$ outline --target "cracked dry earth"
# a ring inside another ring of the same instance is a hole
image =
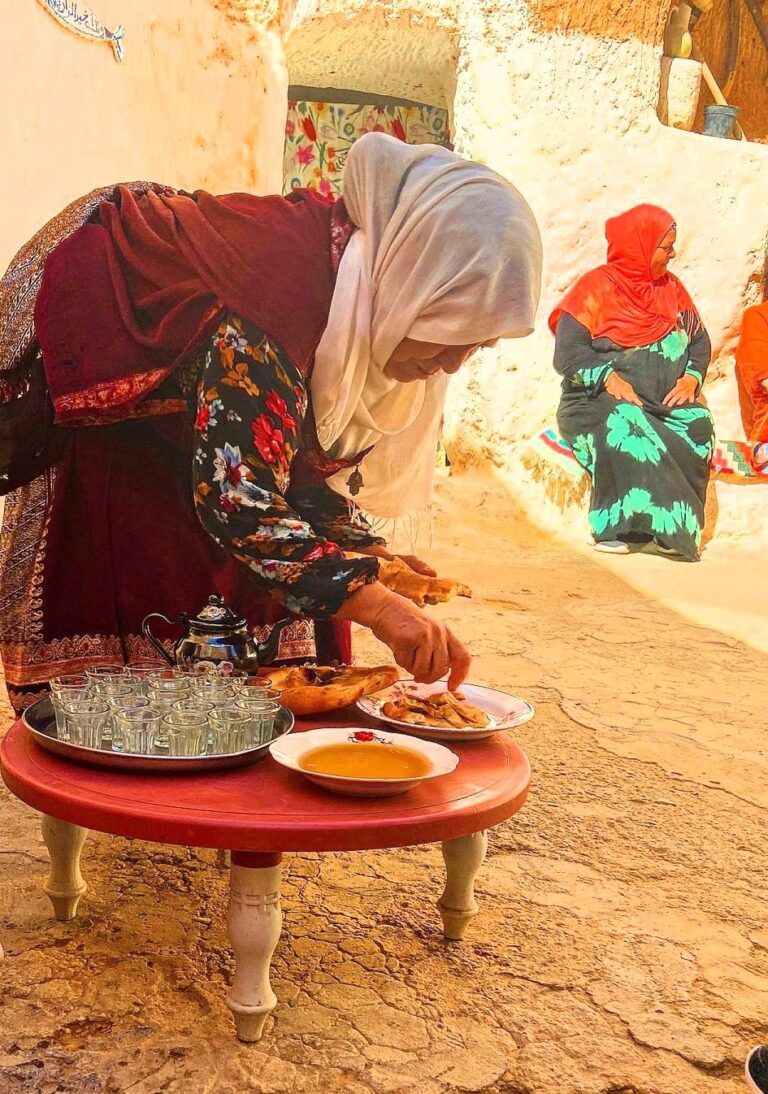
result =
[[[615,570],[536,533],[497,487],[457,479],[441,488],[436,557],[445,571],[475,586],[476,598],[436,609],[473,645],[475,680],[516,690],[536,702],[537,718],[516,733],[533,765],[532,792],[522,814],[495,830],[477,888],[482,910],[461,945],[443,942],[434,905],[443,878],[438,848],[285,858],[285,928],[272,973],[279,1006],[258,1046],[237,1045],[223,997],[233,968],[224,930],[227,881],[212,852],[145,844],[93,834],[82,858],[89,889],[75,922],[53,922],[41,889],[47,862],[36,815],[6,794],[2,801],[0,929],[7,956],[1,967],[4,1003],[0,1025],[0,1089],[3,1093],[112,1092],[191,1094],[334,1092],[341,1094],[738,1094],[745,1050],[768,1032],[768,929],[765,904],[765,717],[768,706],[768,658],[722,633],[697,626],[630,588]],[[680,576],[707,589],[707,561]],[[361,658],[381,658],[374,643],[361,640]]]

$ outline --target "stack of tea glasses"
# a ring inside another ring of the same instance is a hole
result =
[[[280,705],[280,694],[266,678],[250,677],[227,662],[218,666],[205,661],[188,666],[171,667],[160,662],[141,662],[128,665],[94,665],[81,673],[56,677],[49,682],[58,738],[85,747],[133,754],[187,757],[242,752],[270,741]]]

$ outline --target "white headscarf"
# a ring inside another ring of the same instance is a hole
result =
[[[524,199],[510,183],[491,170],[435,145],[411,146],[384,134],[367,134],[349,152],[343,183],[344,200],[351,220],[357,227],[340,263],[328,324],[317,350],[310,391],[321,446],[335,457],[348,458],[375,444],[360,466],[364,485],[356,499],[372,515],[391,518],[420,509],[430,501],[437,443],[448,378],[442,371],[423,381],[400,383],[384,376],[384,366],[404,338],[449,345],[479,344],[498,338],[524,337],[532,331],[540,289],[541,243],[535,219]],[[328,480],[333,490],[348,495],[348,470]]]

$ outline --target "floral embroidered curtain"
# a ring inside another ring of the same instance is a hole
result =
[[[373,102],[333,102],[305,99],[291,99],[288,105],[284,162],[284,192],[299,187],[309,187],[334,196],[340,193],[343,169],[347,153],[357,139],[367,132],[385,132],[409,143],[429,143],[450,145],[448,110],[424,104],[409,103],[372,96]],[[338,99],[345,93],[336,91],[333,96]],[[358,93],[350,93],[358,98],[363,97]]]

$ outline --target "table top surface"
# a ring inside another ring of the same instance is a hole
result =
[[[493,826],[520,810],[527,795],[531,771],[525,754],[506,732],[475,742],[451,746],[461,759],[455,771],[394,797],[361,798],[332,794],[276,763],[270,756],[256,764],[227,771],[169,775],[137,774],[91,768],[71,762],[40,747],[19,719],[0,744],[0,764],[7,787],[20,799],[41,812],[89,829],[157,842],[255,852],[355,850],[404,846],[455,838]],[[364,718],[342,715],[321,721],[298,720],[295,732],[328,725],[361,726]]]

